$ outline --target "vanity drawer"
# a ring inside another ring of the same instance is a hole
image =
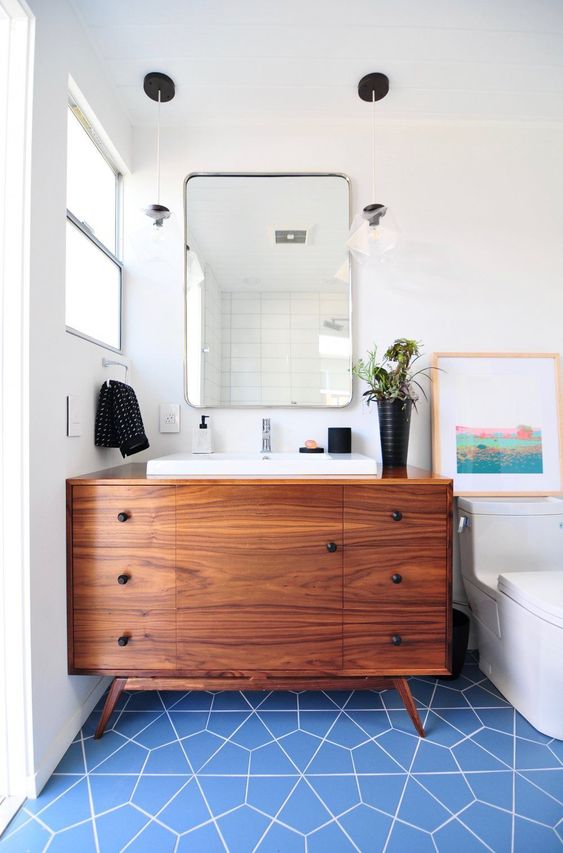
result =
[[[73,486],[72,499],[73,527],[73,549],[86,547],[125,547],[173,549],[175,532],[175,486],[93,486]]]
[[[374,670],[381,674],[399,674],[431,673],[435,670],[443,670],[446,664],[446,616],[444,607],[413,607],[408,610],[383,606],[379,609],[378,618],[374,618],[368,611],[355,613],[344,618],[344,669]]]
[[[154,554],[152,549],[147,549],[146,555],[139,549],[83,549],[76,549],[73,564],[73,595],[74,607],[79,610],[94,610],[98,609],[115,610],[136,608],[144,610],[158,609],[163,610],[174,610],[176,601],[174,552]]]
[[[382,554],[370,548],[348,548],[344,556],[344,607],[346,612],[372,610],[376,616],[382,604],[386,606],[441,605],[447,598],[447,557],[445,544],[441,549],[435,548],[436,554],[424,552],[420,553],[414,545],[405,547],[389,548]]]
[[[346,548],[375,546],[378,550],[379,559],[383,558],[382,548],[405,549],[410,545],[419,554],[439,555],[445,559],[447,526],[447,507],[448,501],[446,488],[419,485],[415,487],[403,486],[378,486],[352,486],[344,488],[344,540]]]
[[[176,631],[174,610],[124,610],[115,611],[110,610],[90,611],[76,610],[74,614],[74,648],[73,659],[74,669],[124,671],[174,669],[176,665]],[[118,638],[126,638],[126,645],[120,645]]]

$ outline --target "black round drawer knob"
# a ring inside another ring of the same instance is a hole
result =
[[[129,576],[125,574],[120,574],[117,579],[119,584],[121,585],[125,585],[128,581],[129,580]]]
[[[123,647],[127,645],[129,641],[129,637],[127,636],[120,636],[117,641],[119,646]]]
[[[394,584],[398,584],[401,583],[402,579],[402,575],[398,573],[396,573],[391,576],[391,579]]]
[[[402,639],[400,635],[396,634],[394,634],[391,639],[392,644],[396,646],[397,646],[401,645],[402,641]]]
[[[130,517],[128,513],[124,512],[120,512],[119,514],[118,512],[117,518],[119,522],[126,522],[129,518]]]
[[[395,510],[391,513],[391,519],[392,517],[393,521],[397,521],[397,522],[401,520],[403,516],[401,511]]]
[[[337,544],[333,542],[330,542],[326,544],[327,551],[331,553],[336,552],[337,548]]]

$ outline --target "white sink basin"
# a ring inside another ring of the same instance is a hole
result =
[[[223,453],[203,454],[177,453],[151,460],[147,464],[147,476],[154,477],[231,477],[297,477],[301,476],[314,477],[352,476],[356,475],[373,476],[377,475],[377,464],[374,459],[360,454],[311,454],[273,452],[269,453]]]

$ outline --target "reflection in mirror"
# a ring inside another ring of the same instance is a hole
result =
[[[341,175],[262,175],[194,174],[185,181],[186,242],[189,247],[186,258],[186,398],[191,405],[200,407],[261,406],[343,406],[351,402],[351,313],[349,260],[346,245],[349,226],[349,179]]]

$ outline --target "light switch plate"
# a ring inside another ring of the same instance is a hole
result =
[[[67,395],[67,436],[72,437],[77,437],[81,435],[81,400],[79,395]]]
[[[160,403],[160,433],[176,433],[180,432],[180,409],[179,404],[171,403]]]

